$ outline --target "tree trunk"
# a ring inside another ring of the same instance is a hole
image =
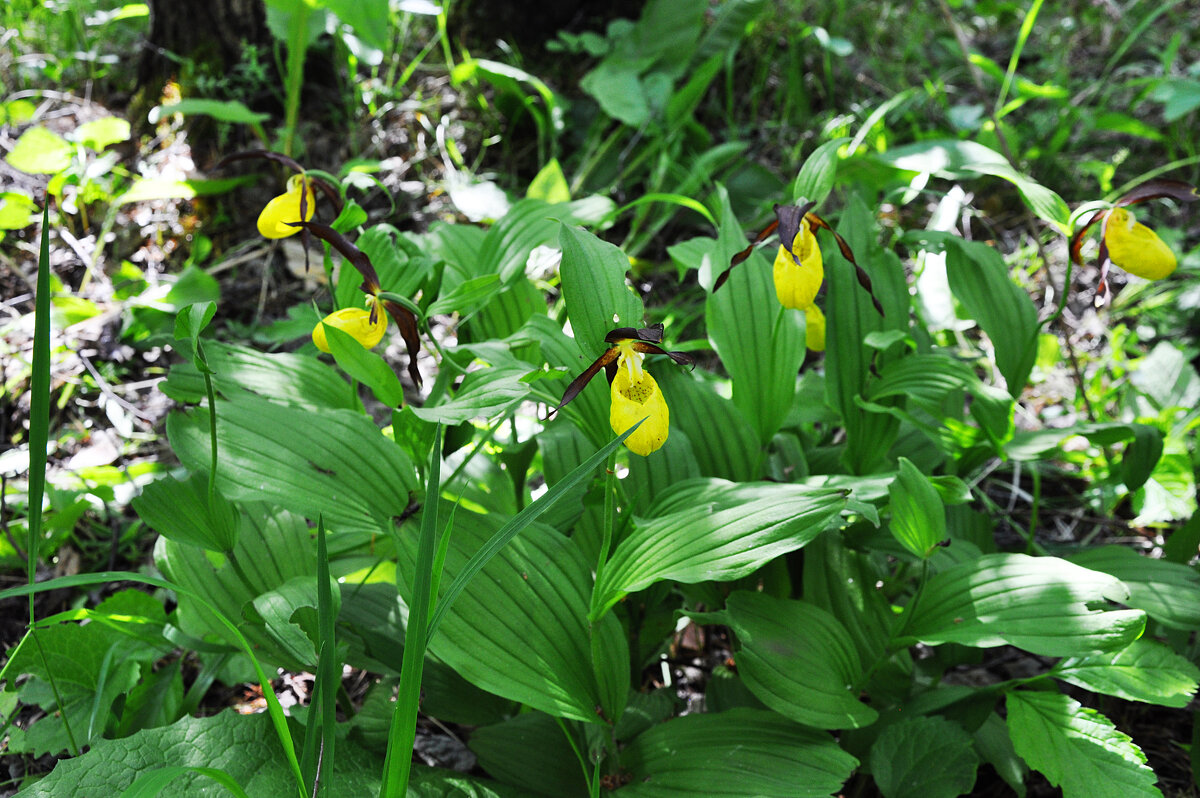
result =
[[[269,48],[271,41],[262,0],[206,0],[202,2],[171,0],[149,0],[151,29],[139,70],[139,87],[141,91],[160,92],[164,83],[186,71],[200,74],[223,75],[243,59],[245,48]]]

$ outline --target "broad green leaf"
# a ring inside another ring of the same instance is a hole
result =
[[[135,180],[131,187],[114,200],[114,205],[118,206],[136,202],[166,199],[192,199],[199,196],[211,196],[223,194],[254,180],[252,176],[212,179],[191,179],[179,180],[168,178],[144,178]]]
[[[323,0],[323,4],[336,15],[339,21],[349,26],[353,31],[355,36],[370,48],[381,51],[389,48],[392,33],[389,0]]]
[[[28,129],[21,135],[5,157],[5,161],[15,169],[30,174],[55,174],[61,172],[70,165],[74,150],[71,144],[55,133],[41,126],[36,126]]]
[[[314,357],[289,353],[264,353],[251,348],[206,340],[204,348],[207,361],[213,372],[214,389],[221,397],[234,398],[242,391],[248,391],[271,401],[312,411],[328,408],[354,410],[360,406],[349,385],[335,370]],[[172,367],[168,379],[159,386],[167,396],[179,402],[194,403],[204,400],[205,388],[202,376],[191,363],[179,363]]]
[[[724,611],[709,613],[688,613],[697,622],[727,624],[734,632],[739,643],[735,655],[739,674],[747,686],[766,706],[797,722],[811,727],[832,729],[857,728],[869,725],[879,716],[875,710],[859,701],[852,687],[864,674],[856,648],[845,628],[829,613],[807,602],[774,598],[762,593],[738,591],[729,596]]]
[[[49,713],[32,724],[9,745],[9,749],[37,755],[53,754],[98,742],[111,721],[113,701],[137,685],[142,661],[147,665],[160,655],[156,652],[136,651],[131,655],[125,648],[129,638],[103,623],[61,623],[31,631],[19,649],[10,652],[10,660],[5,664],[6,677],[13,679],[23,674],[29,678],[20,687],[21,702],[39,706]],[[70,725],[71,737],[67,735],[64,723]]]
[[[891,605],[877,585],[881,583],[881,575],[867,553],[853,550],[847,546],[841,535],[824,533],[810,543],[805,555],[802,584],[804,600],[822,608],[838,619],[854,641],[861,662],[874,662],[886,649],[893,620]]]
[[[715,384],[709,384],[664,360],[665,369],[654,368],[654,373],[669,407],[671,429],[682,429],[690,443],[700,475],[738,481],[751,480],[759,477],[764,454],[753,426],[733,402],[718,393]],[[607,400],[604,409],[607,414]]]
[[[1125,546],[1110,545],[1090,549],[1070,556],[1071,562],[1089,569],[1109,574],[1121,580],[1129,592],[1129,597],[1121,602],[1133,608],[1143,610],[1152,618],[1168,627],[1187,631],[1200,628],[1200,576],[1195,569],[1176,563],[1144,556]]]
[[[21,229],[30,225],[35,221],[34,213],[38,209],[36,203],[29,197],[20,193],[5,191],[0,193],[0,231]]]
[[[946,246],[946,269],[951,289],[970,317],[976,320],[992,342],[998,369],[1005,379],[1009,393],[1016,398],[1024,390],[1037,355],[1038,314],[1026,291],[1014,283],[1001,256],[994,248],[978,242],[969,242],[952,235],[937,236]]]
[[[292,578],[255,597],[253,601],[254,609],[262,619],[268,632],[293,659],[313,668],[317,666],[317,645],[320,641],[317,616],[318,586],[312,574]],[[340,609],[341,595],[336,583],[332,583],[333,611],[335,615]]]
[[[1158,642],[1143,639],[1136,641],[1122,651],[1063,660],[1054,667],[1053,675],[1079,687],[1098,693],[1117,696],[1124,699],[1180,708],[1189,703],[1197,688],[1200,672],[1195,664]]]
[[[408,504],[410,492],[418,488],[415,468],[399,447],[385,437],[364,414],[343,410],[325,410],[316,424],[311,413],[300,408],[286,407],[247,395],[217,403],[218,468],[216,477],[218,489],[232,501],[267,501],[314,519],[323,514],[330,529],[339,533],[354,532],[377,535],[389,518],[400,515]],[[168,436],[179,459],[193,472],[208,472],[210,453],[208,412],[200,407],[188,414],[174,413],[167,419]]]
[[[1138,610],[1094,609],[1090,607],[1105,600],[1124,602],[1130,594],[1119,579],[1054,557],[1033,557],[1021,554],[991,554],[963,562],[931,577],[903,626],[900,638],[918,640],[933,645],[953,643],[985,648],[1009,644],[1037,654],[1049,656],[1076,656],[1122,649],[1143,633],[1146,615]]]
[[[775,557],[804,546],[838,517],[846,502],[842,491],[764,484],[745,486],[741,502],[718,510],[701,496],[691,506],[656,518],[635,520],[634,530],[616,546],[596,585],[592,612],[601,613],[626,594],[635,592],[666,578],[690,584],[709,580],[726,581],[744,576]],[[729,501],[729,495],[717,498]]]
[[[890,150],[878,159],[899,169],[919,174],[934,175],[949,179],[958,179],[976,174],[999,177],[1010,182],[1017,188],[1026,204],[1035,215],[1065,231],[1069,222],[1070,212],[1064,200],[1057,194],[1016,169],[999,153],[975,142],[944,139],[924,141]]]
[[[693,63],[707,59],[716,54],[723,55],[734,52],[738,45],[747,35],[750,26],[768,5],[766,0],[728,0],[713,9],[711,22],[707,25],[702,37],[692,57]]]
[[[551,205],[570,202],[570,190],[561,166],[556,158],[552,158],[538,173],[528,187],[526,197],[533,199],[539,199]]]
[[[618,248],[585,231],[562,224],[559,238],[563,256],[560,268],[563,296],[574,336],[581,352],[589,362],[608,348],[605,337],[610,330],[619,327],[641,328],[643,324],[643,303],[627,285],[625,276],[629,266],[628,257]]]
[[[533,522],[506,545],[466,585],[440,623],[439,631],[430,641],[430,651],[472,683],[488,691],[555,716],[595,723],[604,722],[597,707],[607,719],[615,721],[624,705],[628,686],[628,657],[624,633],[614,616],[590,625],[587,620],[587,603],[591,585],[591,566],[568,538],[548,527]],[[504,518],[477,515],[459,507],[454,516],[454,525],[442,582],[444,587],[455,579],[471,557],[502,527]],[[600,635],[603,649],[612,652],[608,671],[599,678],[592,665],[591,635]],[[402,593],[409,593],[414,553],[412,544],[403,546],[398,574]]]
[[[1174,78],[1164,80],[1157,85],[1151,93],[1151,99],[1164,104],[1163,112],[1166,123],[1172,122],[1185,116],[1200,106],[1200,81],[1187,78]]]
[[[212,558],[197,547],[162,538],[155,544],[155,564],[165,576],[185,590],[195,592],[225,617],[238,624],[241,632],[260,648],[261,655],[299,668],[312,663],[294,660],[269,636],[259,620],[242,620],[250,617],[243,612],[254,598],[294,578],[311,578],[315,571],[315,553],[307,525],[300,516],[258,504],[249,504],[241,519],[242,531],[233,553],[247,579],[242,578],[225,558]],[[211,635],[233,647],[238,641],[209,609],[193,599],[186,591],[179,594],[179,625],[189,636],[201,638]]]
[[[492,776],[502,781],[551,798],[583,798],[588,795],[587,785],[570,743],[556,719],[543,713],[534,711],[523,713],[497,724],[476,729],[470,736],[469,747],[478,756],[479,765]]]
[[[174,103],[154,107],[149,114],[150,124],[157,124],[162,118],[175,114],[208,116],[219,121],[237,124],[257,125],[270,119],[270,114],[251,111],[245,104],[236,100],[217,100],[198,98],[187,98]]]
[[[838,747],[827,733],[806,729],[772,712],[752,709],[735,709],[719,713],[686,715],[658,725],[634,739],[622,753],[622,766],[632,774],[633,780],[620,791],[631,798],[676,798],[683,795],[741,798],[750,795],[766,798],[815,798],[837,792],[859,763],[855,758]]]
[[[207,474],[198,472],[181,481],[170,477],[150,482],[131,503],[142,520],[156,532],[174,541],[195,546],[215,552],[228,553],[236,547],[241,517],[236,507],[216,491],[209,495]]]
[[[215,302],[209,301],[192,304],[180,310],[176,317],[174,335],[176,341],[186,341],[191,354],[194,367],[202,373],[211,371],[205,362],[199,341],[200,334],[214,316],[216,308]]]
[[[527,373],[525,369],[508,367],[491,367],[470,372],[463,380],[456,394],[448,401],[432,407],[412,407],[413,414],[426,421],[436,421],[446,424],[456,424],[478,417],[490,417],[528,394],[530,389],[528,384],[520,379]]]
[[[780,305],[776,297],[771,266],[760,256],[755,254],[731,272],[728,282],[720,291],[708,295],[705,306],[709,338],[733,382],[733,402],[755,428],[761,445],[766,445],[778,430],[793,403],[797,374],[805,356],[805,330],[803,314]],[[728,264],[730,258],[745,246],[745,238],[729,204],[728,194],[721,188],[718,192],[721,205],[721,239],[712,243],[711,255],[717,262]]]
[[[580,88],[596,100],[605,114],[631,127],[640,127],[650,119],[651,109],[636,68],[627,65],[605,60],[580,79]]]
[[[486,274],[465,281],[431,304],[426,311],[427,316],[455,313],[464,316],[469,314],[485,303],[500,291],[500,277],[495,274]]]
[[[113,144],[128,140],[130,136],[131,127],[129,122],[123,118],[115,116],[108,116],[86,122],[75,129],[72,135],[74,140],[95,151],[100,151]]]
[[[970,793],[975,783],[979,759],[972,746],[971,736],[960,726],[937,715],[909,719],[886,727],[871,748],[870,765],[875,782],[884,798],[953,798]]]
[[[926,476],[906,458],[901,457],[896,477],[888,488],[891,512],[890,528],[893,535],[909,552],[922,559],[928,558],[947,536],[946,527],[945,508],[937,490]]]
[[[1052,785],[1062,787],[1064,798],[1141,798],[1162,797],[1155,785],[1156,776],[1146,764],[1146,757],[1127,735],[1117,730],[1107,718],[1066,696],[1054,693],[1017,691],[1009,693],[1006,700],[1009,730],[1016,751],[1034,769],[1044,774]]]
[[[829,194],[834,186],[837,169],[841,159],[839,149],[850,141],[847,137],[842,137],[821,144],[812,152],[801,167],[792,188],[792,201],[813,201],[819,207]]]
[[[281,754],[267,714],[241,715],[229,710],[207,718],[186,717],[168,727],[141,731],[119,740],[98,740],[84,756],[61,760],[49,775],[20,791],[21,798],[47,798],[64,795],[121,795],[142,773],[164,767],[209,768],[226,772],[253,798],[294,795],[296,787],[291,771]],[[378,787],[379,759],[353,747],[339,749],[328,783],[334,793],[360,795],[374,794]],[[227,798],[230,794],[222,785],[194,771],[171,782],[168,794],[218,798]]]
[[[394,370],[380,355],[366,348],[350,334],[329,324],[322,323],[330,350],[339,366],[354,379],[370,388],[376,399],[386,406],[392,408],[400,408],[404,403],[403,389]]]
[[[508,285],[523,272],[530,253],[535,247],[556,244],[562,221],[569,221],[569,212],[562,206],[553,206],[541,199],[524,199],[519,201],[494,225],[489,229],[482,243],[477,263],[469,264],[466,273],[472,276],[498,275],[502,284]]]
[[[1126,447],[1121,457],[1121,468],[1122,480],[1130,491],[1136,491],[1144,485],[1154,472],[1163,455],[1164,447],[1164,433],[1159,429],[1148,424],[1130,424],[1134,432],[1134,438]]]
[[[899,430],[899,421],[893,417],[865,410],[855,400],[863,394],[876,371],[886,365],[888,357],[877,357],[862,344],[869,333],[888,330],[907,331],[909,296],[902,266],[895,254],[881,249],[876,240],[876,227],[872,213],[857,195],[851,195],[847,208],[838,224],[859,263],[871,278],[875,292],[885,311],[885,317],[880,317],[869,296],[858,283],[853,268],[834,247],[823,248],[828,288],[825,309],[827,319],[826,382],[827,403],[840,413],[846,432],[846,448],[841,460],[852,474],[870,473],[880,467]],[[885,404],[899,404],[899,399],[888,399]]]

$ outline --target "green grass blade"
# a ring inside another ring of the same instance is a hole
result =
[[[558,500],[594,471],[641,423],[641,421],[599,450],[584,462],[571,471],[543,495],[526,507],[495,533],[491,540],[472,557],[449,586],[439,602],[428,628],[428,638],[432,639],[438,627],[456,598],[460,595],[472,578],[506,545],[518,534],[544,512],[554,506]]]
[[[432,600],[431,589],[434,579],[433,570],[438,521],[438,505],[441,487],[440,480],[443,430],[440,424],[436,428],[428,468],[428,476],[413,584],[413,594],[408,600],[410,610],[403,653],[400,687],[390,726],[383,778],[380,789],[381,798],[401,797],[407,794],[408,782],[411,774],[412,756],[423,666],[428,638],[427,632]]]
[[[1011,55],[1001,88],[994,107],[994,114],[1000,116],[1013,81],[1021,53],[1031,33],[1037,17],[1044,0],[1034,0],[1024,19]]]
[[[192,766],[174,766],[160,768],[142,774],[122,792],[120,798],[154,798],[162,793],[168,785],[180,776],[192,772],[206,776],[222,785],[236,798],[248,798],[247,794],[235,780],[223,770],[213,768]]]
[[[317,533],[317,586],[319,645],[318,665],[306,731],[301,769],[309,795],[315,796],[321,793],[322,774],[331,772],[334,759],[336,716],[336,699],[341,668],[338,662],[327,544],[323,519],[319,517]]]
[[[30,584],[35,583],[39,544],[42,532],[42,505],[45,489],[49,416],[50,348],[50,282],[48,201],[43,210],[43,215],[36,290],[32,377],[30,404],[28,511],[27,577]],[[34,595],[30,593],[28,606],[30,627],[35,623]]]

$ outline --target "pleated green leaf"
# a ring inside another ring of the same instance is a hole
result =
[[[757,253],[731,271],[727,284],[707,297],[705,315],[709,339],[733,382],[733,402],[754,427],[760,443],[765,445],[778,430],[793,403],[797,374],[805,356],[805,324],[803,314],[780,305],[775,293],[772,265]],[[728,195],[721,189],[721,240],[713,242],[713,256],[717,262],[728,264],[730,257],[745,246],[745,238],[729,205]]]
[[[902,170],[953,179],[978,175],[990,175],[1009,181],[1017,188],[1028,207],[1040,218],[1065,230],[1070,216],[1069,208],[1059,195],[1014,168],[1002,154],[976,142],[945,139],[924,141],[890,150],[878,158]]]
[[[764,798],[815,798],[836,792],[859,764],[855,758],[838,747],[827,733],[806,729],[768,710],[735,709],[719,713],[686,715],[658,725],[636,738],[622,753],[622,766],[633,775],[631,782],[620,790],[622,796],[637,798],[677,798],[684,795],[738,798],[753,796]]]
[[[441,404],[430,407],[412,407],[413,414],[426,421],[447,424],[461,423],[477,417],[490,417],[529,393],[529,385],[520,379],[528,373],[526,369],[509,367],[481,369],[468,373],[453,398]]]
[[[1092,609],[1088,606],[1107,600],[1125,602],[1130,594],[1119,579],[1052,557],[1035,557],[1019,554],[990,554],[963,562],[931,577],[902,629],[901,640],[915,639],[929,644],[954,643],[978,647],[991,647],[1008,644],[1045,656],[1079,656],[1122,649],[1143,633],[1146,615],[1139,610]]]
[[[873,412],[860,407],[856,400],[865,394],[873,376],[872,365],[881,370],[887,363],[887,358],[876,359],[875,352],[862,344],[869,333],[887,330],[907,331],[909,297],[902,266],[895,254],[881,249],[876,241],[876,227],[872,213],[857,195],[851,195],[846,209],[837,225],[853,251],[858,262],[871,278],[875,292],[886,314],[882,319],[871,302],[871,298],[857,281],[854,269],[833,246],[822,246],[828,287],[825,309],[827,319],[826,380],[827,403],[840,413],[846,432],[846,448],[842,458],[845,466],[854,474],[870,473],[881,466],[898,432],[900,422],[890,415]],[[884,404],[901,404],[901,398],[890,398]]]
[[[851,686],[863,675],[857,650],[846,629],[829,613],[807,602],[775,598],[762,593],[738,591],[729,596],[724,612],[690,614],[697,622],[722,623],[734,630],[738,644],[735,654],[739,674],[747,686],[766,706],[799,723],[818,728],[837,729],[866,727],[877,719],[877,711],[859,701]]]
[[[242,391],[248,391],[275,402],[311,410],[326,408],[356,409],[358,402],[345,379],[334,370],[314,357],[287,353],[265,353],[249,348],[213,341],[204,341],[204,352],[210,367],[215,391],[224,398],[232,398]],[[205,396],[204,379],[191,362],[172,366],[168,379],[159,386],[167,396],[180,402],[193,403],[202,401]]]
[[[173,540],[218,552],[228,552],[234,549],[237,541],[240,516],[236,508],[217,491],[209,499],[207,475],[193,474],[183,481],[170,478],[157,480],[146,486],[141,494],[133,499],[132,504],[139,517],[158,533]]]
[[[312,414],[299,408],[286,407],[246,395],[218,404],[218,453],[217,488],[233,501],[268,501],[314,520],[323,513],[329,528],[338,534],[353,531],[378,533],[382,522],[405,511],[410,492],[418,488],[414,467],[399,447],[384,437],[367,416],[346,410],[325,410],[316,424]],[[203,473],[209,469],[210,450],[208,412],[200,407],[187,414],[174,413],[168,418],[167,431],[174,451],[190,470]]]
[[[500,723],[476,729],[471,735],[469,746],[478,758],[479,764],[494,778],[551,798],[583,798],[589,794],[580,764],[572,750],[571,744],[556,719],[541,712],[526,712]]]
[[[896,477],[888,488],[891,512],[890,528],[893,535],[909,552],[922,559],[929,557],[947,536],[945,510],[943,503],[936,489],[927,477],[909,459],[901,457]]]
[[[951,289],[968,314],[987,334],[994,348],[997,368],[1004,377],[1011,396],[1019,397],[1027,382],[1037,355],[1038,313],[1027,292],[1013,281],[1003,258],[997,250],[980,242],[969,242],[954,235],[938,236],[945,246],[947,276]]]
[[[833,188],[840,158],[839,149],[850,141],[847,137],[843,137],[826,142],[815,149],[804,162],[793,184],[792,197],[794,201],[810,200],[820,206]]]
[[[915,717],[889,726],[880,735],[871,749],[870,762],[874,781],[885,798],[953,798],[970,793],[975,783],[979,759],[973,747],[971,736],[960,726],[938,716]]]
[[[1195,664],[1158,642],[1143,639],[1136,641],[1127,648],[1117,652],[1063,660],[1055,666],[1053,673],[1056,677],[1093,692],[1115,696],[1125,699],[1179,708],[1188,705],[1197,688],[1200,672]]]
[[[243,612],[254,598],[295,578],[311,578],[315,571],[315,552],[307,524],[300,516],[252,502],[243,508],[242,531],[233,552],[248,580],[244,582],[227,561],[213,560],[197,547],[163,538],[157,542],[154,552],[155,564],[166,577],[184,589],[198,594],[226,618],[237,620],[249,617]],[[180,627],[188,634],[198,638],[212,634],[232,646],[238,643],[227,628],[205,607],[184,591],[178,595]],[[302,668],[315,663],[295,659],[269,635],[260,620],[240,622],[239,630],[255,644],[262,647],[260,655]]]
[[[1107,718],[1066,696],[1055,693],[1016,691],[1008,694],[1006,701],[1009,731],[1016,751],[1032,768],[1044,774],[1052,785],[1062,787],[1064,798],[1161,798],[1161,793],[1155,786],[1156,776],[1146,764],[1146,757],[1127,735],[1117,730]]]
[[[671,428],[683,430],[692,448],[700,475],[738,481],[752,480],[759,477],[764,454],[754,427],[732,401],[717,393],[714,386],[679,369],[669,366],[665,369],[655,369],[655,375],[670,410]]]
[[[339,366],[349,375],[369,388],[377,399],[386,406],[399,409],[404,403],[403,389],[394,370],[379,354],[367,349],[352,335],[329,324],[322,324],[330,350]]]
[[[628,257],[618,248],[583,230],[563,224],[560,230],[559,241],[563,254],[560,268],[562,292],[574,336],[583,355],[589,362],[608,348],[604,338],[610,330],[620,327],[642,328],[643,324],[643,301],[626,285],[626,273],[629,267]]]
[[[804,546],[833,522],[846,504],[843,491],[763,484],[753,487],[757,497],[719,510],[702,500],[676,512],[646,520],[635,520],[634,530],[616,546],[596,585],[593,609],[595,617],[625,595],[665,579],[688,583],[731,580],[748,574],[775,557]]]
[[[1071,562],[1089,569],[1109,574],[1121,580],[1128,589],[1129,597],[1121,603],[1144,611],[1152,618],[1168,627],[1188,631],[1200,628],[1200,575],[1192,568],[1176,563],[1144,556],[1125,546],[1110,545],[1095,548],[1069,556]]]
[[[625,636],[615,617],[608,617],[588,628],[587,611],[591,585],[591,566],[572,542],[556,530],[534,522],[501,549],[466,585],[440,623],[439,631],[431,640],[430,651],[478,687],[552,715],[595,723],[618,717],[628,690],[628,654]],[[455,579],[469,558],[499,530],[506,518],[478,515],[459,508],[454,515],[454,527],[442,581],[443,589]],[[601,649],[612,652],[607,671],[598,678],[592,663],[590,634],[600,635]],[[413,566],[412,545],[402,550],[398,577],[406,593]]]

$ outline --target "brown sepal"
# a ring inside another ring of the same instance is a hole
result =
[[[608,343],[615,344],[625,340],[632,340],[655,343],[661,342],[664,334],[664,325],[660,322],[645,328],[622,327],[614,329],[607,333],[604,340]]]
[[[397,303],[390,300],[383,300],[383,304],[388,313],[395,322],[405,342],[409,359],[407,367],[407,371],[415,386],[419,388],[423,384],[417,364],[417,359],[421,348],[418,323],[416,316],[410,311]]]
[[[615,362],[618,352],[617,347],[609,347],[578,376],[568,385],[559,404],[547,415],[552,415],[571,401],[579,394],[599,371],[612,363],[615,367]],[[611,375],[608,379],[611,383]]]
[[[288,156],[268,150],[244,150],[227,155],[216,164],[214,169],[220,169],[233,162],[250,159],[263,159],[278,163],[300,174],[307,172],[302,165],[294,159]],[[306,176],[306,180],[318,189],[328,198],[338,214],[343,210],[343,203],[339,192],[325,181]]]
[[[346,237],[328,225],[310,221],[289,223],[291,226],[300,227],[310,232],[318,238],[328,243],[359,271],[364,279],[362,290],[371,295],[376,295],[381,289],[378,276],[368,256]]]
[[[870,296],[874,307],[880,316],[884,316],[884,311],[880,302],[873,291],[873,285],[869,276],[857,262],[850,247],[843,237],[822,218],[814,213],[808,213],[805,218],[812,225],[826,229],[832,234],[843,257],[855,268],[857,281],[860,285]]]
[[[1200,200],[1200,190],[1191,184],[1182,181],[1165,179],[1153,179],[1145,182],[1132,189],[1116,201],[1115,206],[1122,206],[1140,203],[1153,199],[1168,198],[1183,202],[1192,202]]]

